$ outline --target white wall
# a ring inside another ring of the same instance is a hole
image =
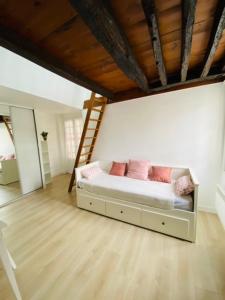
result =
[[[223,83],[209,85],[176,91],[144,98],[112,104],[107,106],[94,153],[93,159],[113,160],[120,160],[132,158],[148,159],[153,162],[158,163],[180,165],[186,165],[193,168],[200,182],[199,197],[199,206],[209,210],[215,210],[215,205],[216,185],[219,181],[221,170],[224,118],[224,87]]]
[[[4,105],[0,104],[0,115],[9,116],[10,114],[8,105]]]
[[[71,82],[51,72],[4,48],[0,47],[0,59],[1,63],[0,74],[0,85],[37,96],[60,102],[61,103],[68,105],[72,107],[76,107],[81,109],[83,105],[83,101],[90,98],[90,91]]]
[[[217,213],[222,224],[225,230],[225,191],[223,186],[218,185],[217,190],[216,199],[215,204]]]
[[[216,211],[223,225],[223,226],[225,230],[225,123],[224,125],[224,133],[223,138],[224,136],[223,149],[223,157],[221,165],[221,180],[220,180],[217,188],[216,203]]]
[[[5,125],[6,124],[0,123],[0,155],[8,155],[13,154],[15,153],[15,149],[11,139]]]

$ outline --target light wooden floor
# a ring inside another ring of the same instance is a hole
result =
[[[112,300],[126,299],[131,300],[172,300],[199,299],[225,300],[225,234],[216,215],[205,213],[199,213],[197,233],[197,242],[194,244],[163,235],[78,209],[72,204],[75,199],[67,194],[68,176],[60,176],[55,179],[54,183],[46,190],[39,191],[24,199],[0,209],[0,219],[8,223],[9,227],[5,231],[5,240],[18,266],[16,274],[23,298],[29,300],[93,300],[97,299]],[[0,265],[0,300],[14,300],[10,287]]]
[[[18,198],[22,195],[20,187],[20,183],[19,182],[15,182],[7,185],[0,185],[0,206],[2,206]]]

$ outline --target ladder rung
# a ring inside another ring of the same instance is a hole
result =
[[[102,110],[100,109],[93,108],[90,110],[95,111],[101,113],[102,113]]]
[[[100,103],[105,104],[105,103],[102,99],[94,98],[94,100],[92,101]]]
[[[87,162],[87,158],[86,160],[81,161],[77,164],[81,164]]]
[[[91,130],[94,131],[92,130],[97,131],[100,129],[94,128],[87,128],[87,130]]]
[[[93,152],[87,152],[82,154],[79,156],[83,156],[91,154]]]
[[[96,139],[96,137],[92,136],[94,137],[86,137],[83,139]]]
[[[84,145],[82,148],[94,147],[92,146],[94,145],[89,144],[91,145]]]
[[[89,121],[101,122],[100,121],[102,120],[90,118]]]

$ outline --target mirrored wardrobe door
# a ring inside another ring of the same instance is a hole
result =
[[[16,107],[10,107],[10,110],[13,128],[14,136],[14,140],[16,151],[16,155],[18,162],[18,167],[21,181],[21,185],[22,193],[26,194],[42,187],[42,179],[39,153],[34,115],[33,109],[28,109]]]

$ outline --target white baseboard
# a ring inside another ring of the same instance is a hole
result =
[[[61,175],[65,173],[65,171],[61,169],[55,169],[51,170],[51,173],[52,177],[57,177],[55,176]]]
[[[220,220],[223,225],[223,226],[225,230],[225,193],[224,188],[222,188],[219,184],[217,187],[217,191],[215,204],[217,213]]]
[[[212,207],[204,206],[198,206],[198,210],[200,211],[212,213],[216,213],[216,209]]]

